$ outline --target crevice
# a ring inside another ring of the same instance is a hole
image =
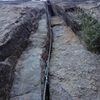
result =
[[[34,90],[32,90],[27,92],[26,93],[17,95],[11,97],[9,98],[13,98],[25,95],[30,93]]]
[[[49,85],[49,75],[50,61],[52,50],[52,49],[53,35],[51,25],[51,19],[50,18],[55,15],[51,5],[49,1],[48,0],[45,4],[46,7],[47,21],[48,35],[47,33],[48,39],[48,41],[45,48],[46,48],[46,52],[45,57],[47,59],[44,59],[45,63],[45,70],[44,68],[45,72],[44,77],[44,83],[43,81],[44,86],[43,89],[43,93],[42,100],[50,100],[50,96]]]
[[[55,14],[53,10],[53,8],[50,2],[51,1],[47,1],[46,5],[47,3],[49,13],[52,17],[56,15]]]
[[[65,12],[74,12],[75,11],[75,7],[67,9],[65,9]]]

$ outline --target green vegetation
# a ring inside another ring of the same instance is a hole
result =
[[[82,25],[82,29],[80,33],[79,31],[79,34],[81,37],[84,42],[85,40],[85,42],[87,46],[87,48],[88,50],[98,54],[100,53],[100,22],[96,21],[95,18],[91,17],[91,15],[90,14],[86,15],[88,14],[83,14],[81,15]]]

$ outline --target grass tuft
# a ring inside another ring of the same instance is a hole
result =
[[[81,37],[84,42],[85,40],[86,45],[88,50],[98,54],[100,54],[100,22],[96,21],[95,18],[91,17],[93,16],[89,14],[87,15],[88,14],[84,14],[81,16],[82,24],[82,29],[80,33],[79,31],[79,34]]]

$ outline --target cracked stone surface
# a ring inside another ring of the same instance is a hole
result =
[[[23,3],[9,3],[4,5],[0,2],[0,100],[8,100],[9,96],[9,91],[10,93],[10,100],[42,100],[42,99],[44,76],[45,63],[44,60],[47,59],[48,39],[47,34],[48,33],[44,2],[37,1],[33,0],[32,1]],[[78,38],[71,29],[70,27],[66,26],[65,21],[58,16],[54,16],[51,21],[51,25],[53,29],[54,35],[54,40],[52,54],[50,70],[50,100],[100,100],[100,56],[87,51],[85,47],[81,43]],[[54,8],[58,7],[62,9],[54,9],[57,10],[62,10],[66,14],[67,10],[76,6],[81,8],[88,13],[88,11],[93,13],[93,14],[99,21],[100,17],[100,0],[51,0]],[[15,76],[13,75],[15,71]],[[13,86],[11,87],[13,81]],[[59,13],[56,14],[59,15]],[[14,83],[13,80],[14,78]],[[11,89],[11,93],[10,90]]]
[[[25,49],[27,46],[29,42],[29,34],[30,36],[31,32],[35,32],[38,26],[38,22],[40,19],[41,15],[45,12],[44,10],[44,6],[43,2],[35,2],[35,5],[34,2],[28,2],[26,3],[20,4],[18,5],[0,4],[0,100],[5,100],[9,98],[9,94],[12,84],[14,77],[15,66],[17,61],[19,57]]]
[[[55,26],[53,27],[54,37],[53,49],[51,61],[50,72],[50,100],[100,100],[100,62],[100,56],[92,53],[88,51],[79,43],[76,42],[77,38],[69,27],[64,25],[58,25],[60,26]],[[74,37],[72,38],[70,37],[74,35]]]
[[[71,9],[72,9],[76,8],[74,7],[82,9],[84,12],[92,16],[94,16],[92,17],[100,21],[100,12],[99,14],[100,10],[100,0],[50,0],[51,2],[51,4],[55,13],[58,15],[62,15],[63,17],[66,16],[67,18],[66,14],[67,16],[68,12],[70,12],[74,14],[74,9],[72,12]],[[71,16],[72,17],[75,15]],[[75,13],[77,13],[76,11]],[[66,19],[65,17],[64,19]]]
[[[27,49],[23,52],[16,66],[15,78],[12,88],[10,96],[11,97],[10,100],[41,100],[42,93],[41,78],[42,70],[41,66],[42,66],[41,62],[42,58],[42,54],[43,54],[45,49],[44,46],[46,45],[47,39],[47,26],[46,19],[45,15],[39,22],[39,26],[36,32],[34,33],[30,36],[30,42],[31,42]]]

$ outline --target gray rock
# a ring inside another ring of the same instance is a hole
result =
[[[14,77],[14,76],[15,67],[17,60],[22,53],[24,51],[27,46],[29,42],[29,34],[30,36],[31,32],[35,32],[38,26],[38,22],[41,16],[44,12],[44,6],[40,7],[39,8],[40,4],[40,1],[38,6],[38,3],[36,3],[35,7],[30,6],[31,3],[31,6],[33,2],[29,3],[28,5],[28,3],[21,5],[1,5],[0,8],[0,100],[7,100],[5,99],[9,98],[9,94],[12,84]],[[42,3],[41,3],[42,6],[44,4]]]
[[[68,31],[69,29],[68,25],[67,27],[62,25],[63,26],[57,26],[53,27],[54,37],[53,49],[51,61],[50,72],[50,100],[99,100],[100,98],[100,66],[100,56],[98,56],[95,54],[93,54],[85,49],[82,45],[76,42],[77,41],[72,42],[74,38],[71,39],[71,41],[69,41],[70,35],[67,35],[72,33],[72,30]],[[67,34],[66,38],[65,35],[65,34]]]
[[[39,26],[37,31],[35,33],[31,34],[30,39],[30,43],[28,47],[23,53],[18,61],[17,65],[16,66],[15,78],[12,88],[10,98],[11,96],[10,100],[27,100],[25,99],[34,100],[42,100],[42,85],[41,81],[42,75],[41,77],[42,73],[42,57],[45,52],[45,46],[47,42],[47,28],[46,19],[42,18],[39,22]]]
[[[81,25],[82,27],[81,22],[82,24],[81,20],[82,21],[80,17],[84,12],[85,14],[93,16],[93,18],[94,18],[98,21],[100,21],[100,12],[99,14],[100,8],[100,0],[96,1],[98,0],[63,0],[57,1],[59,0],[53,0],[55,1],[50,0],[51,4],[56,15],[61,15],[65,21],[67,25],[69,25],[73,30],[73,31],[77,33],[78,32],[81,30]]]

